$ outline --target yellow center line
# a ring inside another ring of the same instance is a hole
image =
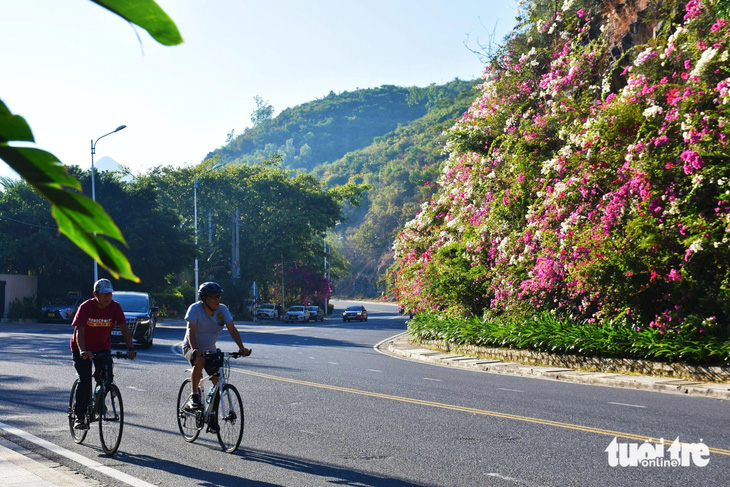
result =
[[[366,391],[350,388],[299,380],[247,370],[231,369],[240,373],[252,376],[311,387],[336,391],[365,396],[413,404],[494,417],[532,423],[614,437],[619,437],[643,442],[647,440],[653,443],[660,444],[660,439],[648,438],[647,436],[562,422],[473,408],[386,394]],[[709,451],[713,453],[730,456],[730,450],[709,447]]]

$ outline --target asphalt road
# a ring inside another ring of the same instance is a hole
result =
[[[246,413],[246,428],[240,449],[231,455],[222,452],[214,435],[205,433],[193,444],[184,443],[177,429],[174,408],[179,385],[186,376],[187,365],[178,353],[185,328],[180,324],[160,324],[153,348],[139,353],[136,361],[117,361],[114,375],[124,397],[126,424],[119,453],[111,459],[102,454],[97,433],[92,430],[83,445],[75,445],[69,435],[66,416],[69,389],[75,377],[68,349],[70,325],[0,323],[0,421],[111,469],[83,466],[61,454],[47,451],[0,428],[0,434],[108,485],[123,485],[114,472],[154,485],[185,486],[237,485],[258,486],[516,486],[730,485],[730,405],[727,401],[567,383],[557,381],[478,372],[403,360],[379,353],[372,347],[381,341],[405,330],[405,321],[391,304],[365,303],[370,312],[370,321],[344,323],[335,316],[319,324],[239,323],[239,329],[254,355],[234,362],[231,380],[242,394]],[[664,458],[669,459],[672,440],[706,445],[710,451],[696,460],[709,459],[707,466],[697,466],[688,455],[688,466],[610,467],[608,449],[614,437],[628,448],[641,446],[646,438],[666,438]],[[218,345],[225,350],[236,349],[225,330]],[[340,311],[345,302],[334,302]]]

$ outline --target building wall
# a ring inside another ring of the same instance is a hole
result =
[[[5,282],[4,290],[3,313],[0,318],[6,317],[9,310],[9,304],[16,299],[22,300],[24,297],[37,297],[37,276],[33,275],[16,275],[0,274],[0,280]],[[0,285],[0,292],[2,288]]]

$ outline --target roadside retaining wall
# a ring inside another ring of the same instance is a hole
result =
[[[730,367],[716,366],[702,366],[677,363],[664,363],[645,360],[631,359],[575,356],[534,351],[484,347],[469,345],[460,345],[440,340],[421,341],[415,337],[410,337],[414,342],[426,347],[436,349],[448,353],[457,353],[487,359],[495,359],[507,362],[514,362],[531,365],[537,365],[561,367],[581,370],[611,373],[651,375],[665,377],[680,378],[693,381],[714,382],[730,382]]]

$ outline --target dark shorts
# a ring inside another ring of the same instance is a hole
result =
[[[195,356],[194,358],[193,349],[189,347],[183,347],[182,350],[183,354],[190,365],[194,367]],[[207,360],[204,366],[205,370],[208,375],[212,375],[218,372],[219,368],[219,364],[211,364]]]

